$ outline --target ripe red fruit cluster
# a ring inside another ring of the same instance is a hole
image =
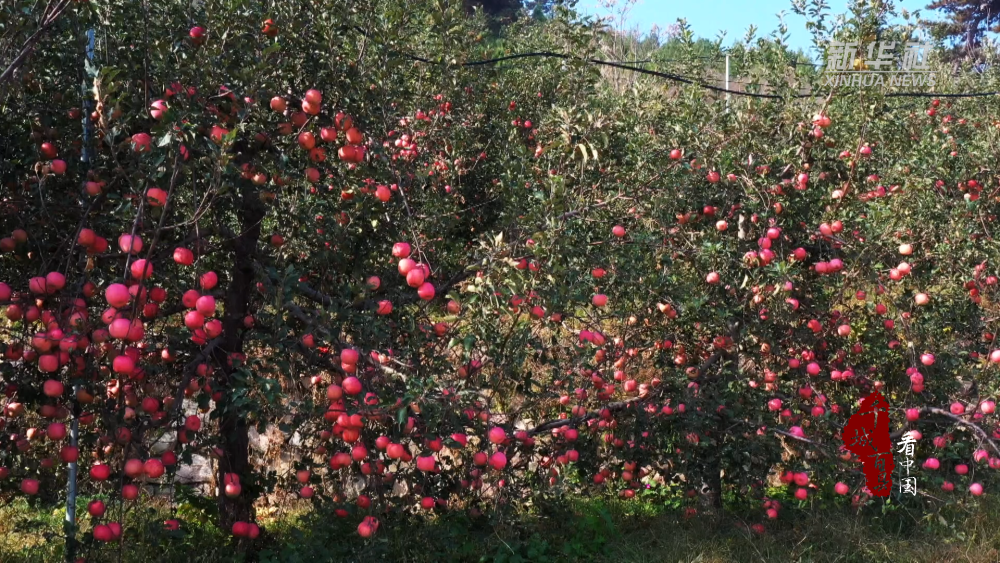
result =
[[[0,238],[0,252],[12,252],[27,242],[28,238],[27,233],[21,229],[16,229],[10,234],[12,236]]]
[[[359,535],[364,538],[369,538],[373,536],[378,529],[379,525],[379,521],[375,518],[371,516],[366,516],[358,526],[357,530]]]
[[[242,521],[237,521],[232,526],[231,532],[234,536],[246,538],[253,540],[259,537],[260,533],[259,527],[254,523],[250,523]]]
[[[407,285],[417,289],[418,296],[425,301],[433,299],[436,293],[434,285],[426,280],[431,274],[430,269],[426,264],[418,263],[410,258],[411,252],[410,244],[403,242],[399,242],[394,245],[392,251],[392,255],[399,259],[397,267],[399,273],[405,277]]]
[[[102,542],[110,542],[120,540],[122,537],[122,528],[119,522],[110,522],[106,524],[98,524],[93,528],[92,533],[95,540]]]

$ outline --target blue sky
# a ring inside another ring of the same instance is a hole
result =
[[[776,29],[779,21],[777,13],[785,11],[784,19],[789,31],[789,44],[794,49],[800,48],[808,53],[811,46],[811,36],[805,27],[805,19],[792,13],[790,0],[639,0],[629,13],[629,23],[646,32],[655,24],[662,28],[684,17],[697,37],[714,39],[720,30],[726,32],[726,45],[743,36],[750,25],[758,26],[757,36],[766,36]],[[931,0],[897,0],[895,4],[897,12],[904,8],[911,12],[921,9],[923,18],[932,14],[924,9]],[[609,10],[599,7],[599,0],[579,0],[577,10],[584,14],[597,15],[609,15]],[[828,0],[831,13],[846,13],[849,0]]]

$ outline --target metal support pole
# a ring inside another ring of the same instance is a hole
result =
[[[78,463],[74,461],[68,464],[66,511],[65,521],[66,543],[66,562],[74,562],[77,542],[76,537],[77,526],[76,519],[77,481]],[[92,136],[90,115],[91,111],[91,99],[88,86],[87,75],[85,71],[81,86],[81,92],[84,102],[84,109],[82,117],[83,139],[82,162],[89,165],[91,158],[91,152],[90,141]],[[78,448],[80,408],[76,402],[70,426],[70,446]],[[95,29],[89,29],[87,33],[86,59],[92,63],[94,58],[95,38]],[[73,386],[74,400],[80,388],[78,384]]]
[[[65,552],[67,562],[75,562],[76,540],[76,509],[77,487],[77,473],[78,465],[75,461],[68,464],[67,491],[65,526],[67,535]],[[75,408],[70,427],[70,446],[78,448],[78,433],[79,427],[78,423],[79,409]],[[74,396],[79,390],[79,385],[73,385]]]
[[[90,139],[92,132],[92,126],[90,118],[92,99],[86,76],[81,86],[85,110],[82,117],[83,135],[83,143],[82,162],[89,163],[91,159],[91,154]],[[94,59],[95,39],[95,30],[91,29],[87,31],[87,41],[86,58],[92,64]]]
[[[730,88],[730,58],[729,54],[726,55],[725,76],[725,89],[728,91]],[[729,103],[730,95],[727,91],[726,96],[726,111],[729,112]]]

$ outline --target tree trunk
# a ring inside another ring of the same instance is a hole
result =
[[[721,469],[718,458],[712,457],[707,460],[706,467],[705,481],[703,485],[703,496],[706,507],[713,509],[718,513],[722,512],[723,507]]]
[[[726,423],[721,413],[716,413],[714,417],[715,423],[712,431],[717,441],[717,449],[715,455],[710,455],[706,461],[703,488],[705,504],[719,514],[724,511],[723,495],[722,464],[721,451],[726,437],[726,431],[722,429]],[[728,322],[728,331],[734,348],[732,352],[728,352],[720,357],[720,374],[703,387],[702,392],[716,400],[721,401],[718,395],[718,388],[723,387],[731,380],[738,380],[743,357],[740,353],[741,341],[740,321],[731,318]],[[739,219],[742,224],[743,215]]]
[[[220,528],[228,531],[236,521],[251,521],[253,517],[253,499],[248,492],[253,489],[243,485],[242,494],[235,498],[228,498],[224,493],[224,473],[234,473],[240,476],[241,485],[250,476],[251,470],[249,455],[249,427],[244,414],[231,405],[234,369],[230,360],[231,354],[244,353],[243,320],[249,309],[249,301],[254,285],[254,267],[265,209],[255,190],[246,190],[239,210],[240,232],[233,245],[233,267],[230,274],[230,282],[224,298],[225,308],[223,319],[223,341],[214,354],[217,363],[221,368],[221,374],[217,380],[222,399],[219,429],[222,453],[218,466],[218,504],[220,515]]]

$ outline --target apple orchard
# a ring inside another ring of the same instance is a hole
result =
[[[76,489],[89,503],[66,534],[98,551],[107,542],[130,542],[121,514],[149,495],[169,495],[177,473],[197,455],[212,460],[219,525],[246,549],[263,534],[254,503],[276,494],[330,509],[369,539],[397,513],[500,512],[552,495],[603,494],[631,498],[654,486],[677,491],[690,513],[751,503],[758,533],[788,505],[871,504],[858,459],[845,451],[839,433],[862,398],[879,389],[890,402],[894,445],[905,431],[915,438],[918,488],[948,502],[971,502],[998,483],[998,286],[996,145],[1000,131],[993,99],[896,98],[857,89],[804,99],[721,98],[693,86],[672,90],[653,80],[624,94],[610,93],[598,68],[573,59],[533,59],[468,67],[463,62],[520,52],[592,49],[595,31],[558,13],[550,22],[515,22],[490,44],[484,21],[466,16],[457,2],[282,2],[268,10],[231,0],[149,2],[52,0],[53,22],[1,84],[0,337],[0,496],[57,506],[66,501],[69,464],[77,464]],[[277,427],[294,466],[279,471],[250,446],[250,434]],[[772,79],[783,72],[764,52],[745,55]],[[31,36],[37,23],[21,16],[12,31]],[[936,501],[919,496],[898,499],[917,507]],[[96,30],[93,57],[88,59],[88,29]],[[163,529],[183,529],[185,522],[171,517]]]

